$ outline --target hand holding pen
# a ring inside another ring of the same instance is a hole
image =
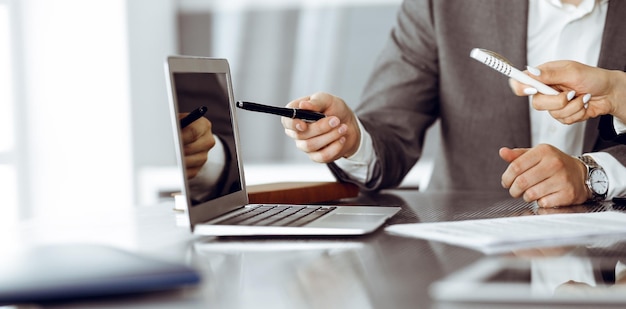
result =
[[[314,111],[327,115],[315,122],[307,122],[296,118],[286,117],[280,118],[286,135],[294,139],[296,147],[307,154],[312,161],[323,163],[328,163],[343,157],[348,157],[356,152],[360,144],[360,138],[361,134],[356,116],[341,98],[325,93],[315,93],[315,94],[294,100],[287,104],[287,108],[294,108]]]
[[[205,106],[200,106],[181,119],[180,120],[180,125],[181,129],[185,128],[186,127],[193,122],[197,120],[204,115],[207,111],[207,107]]]
[[[216,141],[211,129],[211,124],[209,120],[203,116],[207,111],[207,107],[200,106],[188,114],[184,117],[180,119],[181,139],[184,149],[184,163],[188,178],[190,179],[195,177],[205,164],[208,152],[215,146]]]

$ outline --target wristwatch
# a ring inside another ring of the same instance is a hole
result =
[[[585,182],[589,190],[592,194],[591,200],[596,201],[602,201],[606,199],[607,194],[609,186],[608,178],[603,168],[599,165],[596,162],[591,156],[587,155],[583,155],[578,157],[587,168],[587,174]]]

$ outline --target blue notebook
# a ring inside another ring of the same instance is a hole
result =
[[[128,294],[151,292],[178,288],[199,283],[201,278],[197,271],[186,265],[168,262],[107,246],[83,244],[70,244],[68,245],[54,245],[37,247],[14,254],[0,254],[0,305],[49,302]]]

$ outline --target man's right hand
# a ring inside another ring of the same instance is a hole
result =
[[[206,162],[208,157],[208,151],[214,147],[216,142],[213,134],[212,133],[212,124],[206,117],[199,117],[201,118],[193,122],[182,130],[182,137],[184,157],[184,162],[187,172],[187,176],[190,180],[195,177]],[[178,115],[180,119],[188,114],[187,113]]]
[[[323,163],[330,163],[342,157],[349,157],[357,151],[360,143],[360,130],[354,113],[345,103],[341,98],[325,93],[315,93],[315,94],[297,99],[290,102],[286,106],[292,108],[297,108],[311,110],[323,113],[327,116],[313,123],[308,123],[298,119],[293,119],[282,117],[281,121],[285,130],[285,134],[295,140],[296,147],[306,153],[312,161]]]

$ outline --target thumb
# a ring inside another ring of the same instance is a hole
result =
[[[504,147],[500,148],[499,153],[500,157],[507,162],[510,163],[528,151],[528,149],[526,148],[518,148],[512,149],[507,147]]]
[[[332,94],[322,92],[318,92],[311,95],[309,101],[301,101],[300,108],[312,110],[324,113],[326,111],[330,109],[335,98]]]
[[[304,101],[300,101],[296,107],[300,109],[310,110],[314,111],[321,112],[324,110],[324,106],[318,102],[316,101],[306,100],[302,100]]]

